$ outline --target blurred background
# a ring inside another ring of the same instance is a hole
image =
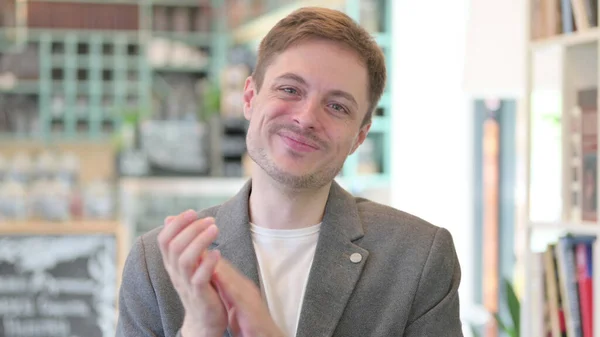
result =
[[[342,10],[371,32],[386,55],[389,80],[366,141],[347,161],[337,180],[352,193],[404,210],[451,230],[462,266],[461,311],[465,336],[600,337],[600,275],[600,250],[594,237],[600,232],[597,217],[597,98],[599,38],[597,0],[457,0],[451,1],[325,0],[0,0],[0,318],[0,336],[113,336],[118,303],[116,299],[123,263],[135,238],[161,224],[166,216],[219,204],[234,195],[250,175],[245,146],[246,121],[241,114],[244,79],[252,72],[260,39],[281,18],[299,7],[318,6]]]

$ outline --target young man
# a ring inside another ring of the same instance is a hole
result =
[[[307,337],[396,336],[462,336],[459,309],[460,266],[449,232],[403,212],[349,195],[334,180],[345,160],[365,140],[371,124],[371,115],[385,87],[386,71],[383,53],[366,32],[343,13],[327,9],[307,8],[293,13],[278,23],[261,42],[255,73],[245,82],[244,113],[250,124],[247,136],[248,153],[255,163],[251,179],[237,195],[222,205],[198,212],[190,211],[166,219],[165,225],[144,235],[135,242],[125,266],[120,296],[120,312],[117,331],[119,337],[181,336],[186,337],[223,336]]]

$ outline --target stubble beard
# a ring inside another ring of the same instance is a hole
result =
[[[291,189],[300,189],[304,190],[311,189],[318,189],[332,182],[342,169],[342,165],[333,165],[316,172],[303,175],[293,175],[279,168],[269,157],[265,148],[260,146],[253,146],[252,136],[248,135],[247,140],[249,157],[269,176],[278,183]]]

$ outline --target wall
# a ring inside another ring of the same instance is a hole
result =
[[[493,95],[505,97],[519,97],[523,94],[525,83],[526,38],[528,33],[526,28],[526,9],[527,1],[519,0],[469,0],[469,10],[470,14],[467,21],[464,86],[466,91],[473,96],[482,97],[489,95]]]
[[[391,204],[448,229],[452,232],[464,275],[460,289],[462,318],[465,325],[465,336],[471,336],[466,323],[486,318],[475,304],[475,273],[481,272],[474,265],[474,198],[473,190],[474,140],[473,98],[498,97],[506,99],[519,98],[523,95],[525,77],[526,3],[520,0],[434,0],[430,1],[393,1],[393,65],[391,79],[393,103],[392,124],[395,130],[393,134]]]
[[[392,6],[393,16],[393,65],[391,80],[393,102],[392,123],[394,130],[392,138],[392,171],[391,202],[393,206],[421,217],[437,225],[447,228],[453,234],[462,269],[461,295],[461,315],[465,318],[470,316],[473,310],[473,262],[473,198],[472,194],[473,150],[473,117],[471,104],[463,89],[466,25],[468,10],[468,0],[433,0],[429,1],[394,1]]]

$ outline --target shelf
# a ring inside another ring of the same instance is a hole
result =
[[[353,176],[349,179],[349,177],[339,176],[334,179],[342,186],[346,188],[351,188],[357,190],[373,189],[388,188],[390,185],[390,177],[387,175],[382,173],[380,174],[373,174],[365,175],[357,174]]]
[[[203,74],[208,72],[209,70],[207,66],[198,67],[182,66],[155,66],[151,68],[153,69],[153,71],[158,72],[162,72],[185,73],[198,73]]]
[[[84,37],[99,36],[107,38],[110,41],[114,41],[116,36],[125,37],[129,43],[138,43],[140,42],[142,30],[102,30],[80,29],[75,30],[67,29],[57,29],[47,28],[41,29],[29,28],[26,33],[28,41],[39,41],[47,37],[51,37],[54,39],[61,39],[70,36]]]
[[[211,35],[207,33],[197,32],[182,33],[178,32],[152,31],[151,34],[153,37],[164,38],[166,39],[180,41],[190,45],[201,47],[209,47],[212,42]]]
[[[30,141],[35,138],[34,137],[33,132],[26,133],[18,132],[0,132],[0,145],[3,143],[10,143],[18,141]]]
[[[191,195],[196,196],[203,195],[214,196],[223,195],[228,196],[233,195],[242,188],[249,178],[234,178],[203,177],[199,178],[177,177],[126,177],[119,180],[120,190],[124,193],[131,193],[135,194],[142,193],[166,193],[181,196]]]
[[[292,12],[303,7],[315,7],[313,6],[332,8],[338,8],[346,5],[345,4],[346,0],[297,0],[290,3],[291,4],[284,5],[259,17],[241,25],[241,26],[233,30],[232,37],[234,42],[242,44],[251,42],[260,39],[280,20]]]
[[[27,0],[27,2],[33,2],[56,3],[67,3],[71,4],[76,3],[85,3],[98,4],[100,5],[105,4],[112,5],[116,4],[129,5],[144,5],[146,1],[144,0]]]
[[[373,34],[374,37],[376,42],[380,47],[385,48],[389,47],[391,44],[391,39],[389,35],[385,33],[377,33]]]
[[[91,64],[99,58],[101,61],[98,68],[105,69],[120,69],[120,62],[115,58],[125,59],[124,64],[127,69],[138,69],[140,64],[140,58],[135,56],[126,56],[104,55],[99,56],[81,55],[74,55],[67,58],[67,56],[62,54],[52,55],[51,65],[54,67],[70,68],[68,67],[84,69],[91,68],[96,68],[99,64]],[[76,60],[76,64],[66,63],[67,59],[72,59]]]
[[[535,50],[556,46],[564,46],[562,47],[571,46],[585,44],[598,41],[600,37],[600,28],[595,27],[582,32],[576,32],[568,34],[563,34],[548,38],[541,39],[530,42],[530,49]]]
[[[149,0],[149,1],[152,5],[165,6],[173,7],[177,6],[182,7],[206,7],[210,6],[210,2],[203,0]]]
[[[0,86],[0,94],[6,94],[4,93],[15,94],[38,94],[39,90],[39,82],[36,80],[21,80],[17,81],[13,87],[4,87]]]
[[[103,81],[97,85],[97,89],[102,91],[98,91],[92,90],[92,85],[96,88],[96,84],[86,80],[74,81],[74,88],[73,92],[77,95],[88,96],[94,96],[101,93],[105,96],[109,97],[122,96],[127,96],[138,97],[139,95],[140,89],[143,84],[142,82],[133,80],[129,81]],[[66,80],[54,80],[52,83],[52,94],[59,94],[66,95],[66,91],[65,87],[68,81]]]
[[[391,100],[389,92],[384,92],[381,97],[378,103],[378,107],[383,108],[389,108],[391,104]]]
[[[109,234],[117,232],[121,227],[120,222],[116,221],[86,220],[79,221],[53,222],[41,220],[39,221],[14,221],[0,221],[0,235],[7,234],[49,234],[88,234],[92,233],[105,234]]]
[[[374,116],[372,120],[372,124],[370,129],[369,132],[372,133],[383,133],[389,131],[390,127],[390,123],[389,118],[382,116]]]
[[[563,233],[567,233],[587,235],[591,234],[600,236],[600,225],[595,222],[570,223],[554,222],[534,222],[530,224],[530,229],[537,231],[555,231]]]
[[[37,142],[47,144],[77,143],[102,144],[109,142],[113,140],[113,136],[108,134],[101,134],[95,138],[91,138],[88,136],[89,132],[78,132],[74,135],[67,137],[50,132],[47,136],[41,135],[36,131],[31,131],[27,133],[22,133],[0,132],[0,145],[3,146],[7,145],[12,147],[16,143],[29,144]]]

